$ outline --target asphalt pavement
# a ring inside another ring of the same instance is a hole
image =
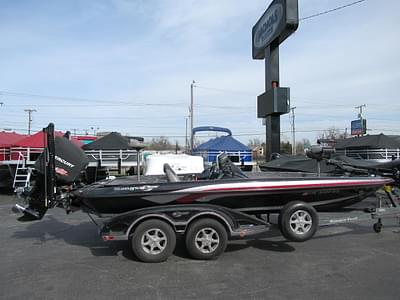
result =
[[[190,259],[180,241],[174,254],[164,263],[150,264],[137,261],[131,252],[128,243],[123,241],[103,242],[98,235],[96,227],[84,213],[78,212],[68,215],[61,209],[53,209],[40,221],[25,223],[17,222],[17,216],[11,210],[14,200],[12,195],[0,195],[0,299],[190,299],[400,299],[400,228],[395,220],[385,222],[381,233],[377,234],[372,229],[373,221],[360,224],[343,225],[320,228],[315,238],[303,243],[288,242],[275,231],[264,238],[256,240],[230,242],[225,253],[215,261],[199,261]]]

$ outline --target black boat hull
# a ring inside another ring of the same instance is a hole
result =
[[[391,181],[383,178],[340,178],[334,179],[328,178],[293,179],[286,180],[268,179],[250,180],[252,179],[229,180],[165,183],[132,183],[113,181],[104,181],[87,186],[75,192],[75,202],[84,208],[97,214],[116,214],[152,206],[188,204],[212,204],[248,212],[277,211],[290,201],[302,201],[310,204],[318,210],[335,209],[347,206],[360,201],[373,194],[381,186]]]

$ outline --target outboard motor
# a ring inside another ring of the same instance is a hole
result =
[[[29,220],[41,219],[49,208],[55,207],[62,200],[59,193],[61,189],[74,183],[78,178],[82,170],[86,167],[88,160],[85,153],[78,147],[74,144],[66,137],[54,137],[54,125],[50,123],[47,127],[43,129],[46,139],[46,146],[44,151],[39,157],[35,163],[33,173],[31,185],[18,193],[18,197],[22,201],[14,206],[20,211],[24,213],[24,220],[31,219]]]

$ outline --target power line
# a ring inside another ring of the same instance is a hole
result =
[[[303,21],[309,19],[323,15],[339,10],[355,5],[367,1],[365,0],[359,0],[348,4],[341,6],[328,10],[324,11],[311,15],[304,17],[299,19],[299,21]]]
[[[116,100],[102,100],[83,98],[70,97],[58,96],[53,96],[33,94],[14,92],[0,91],[0,93],[13,97],[27,97],[49,99],[55,100],[72,101],[83,102],[96,103],[96,108],[102,107],[129,106],[141,106],[145,107],[148,106],[152,107],[156,106],[173,107],[180,107],[184,106],[187,102],[163,103],[133,103],[124,101]],[[71,105],[70,103],[64,104],[43,104],[35,103],[31,105],[33,105],[36,107],[93,107],[93,104],[75,104]],[[207,104],[200,105],[196,104],[195,107],[205,107],[221,109],[239,109],[248,108],[248,106],[225,106],[205,105]],[[28,104],[8,104],[7,107],[20,107],[25,106]],[[227,90],[219,90],[222,91],[227,92]]]
[[[197,85],[194,87],[207,90],[211,90],[221,92],[223,92],[235,94],[240,94],[248,96],[252,96],[256,95],[253,93],[242,91],[237,91],[228,89],[224,89],[211,87],[201,86]]]
[[[101,107],[106,107],[125,106],[123,107],[129,106],[133,107],[144,106],[142,107],[149,106],[153,107],[155,106],[180,107],[186,103],[131,103],[126,103],[116,102],[112,104],[111,105],[112,101],[110,101],[110,104],[96,104],[96,108]],[[72,104],[74,105],[68,104],[39,104],[35,103],[30,105],[34,105],[37,107],[89,107],[93,108],[93,104]],[[28,105],[26,104],[12,104],[6,106],[13,107],[20,107]]]
[[[0,91],[0,93],[4,96],[18,97],[39,98],[55,100],[71,101],[82,102],[97,103],[97,106],[114,106],[118,105],[139,106],[180,106],[186,103],[185,102],[175,103],[153,103],[141,102],[135,103],[129,102],[125,100],[121,101],[122,100],[103,100],[90,98],[68,97],[64,96],[46,95],[35,94],[18,92],[8,91]],[[36,104],[35,102],[35,106],[66,106],[68,105],[56,104]],[[94,106],[90,105],[81,104],[77,105],[75,103],[74,106]],[[17,104],[6,105],[9,106],[23,106],[18,104]],[[68,106],[72,106],[69,103]]]

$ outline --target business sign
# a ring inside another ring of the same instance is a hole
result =
[[[355,120],[351,121],[351,135],[359,135],[366,134],[366,119],[357,119],[359,120]]]
[[[274,0],[254,26],[252,30],[252,49],[253,59],[265,59],[264,51],[272,42],[277,41],[279,45],[291,34],[298,28],[298,0]]]

